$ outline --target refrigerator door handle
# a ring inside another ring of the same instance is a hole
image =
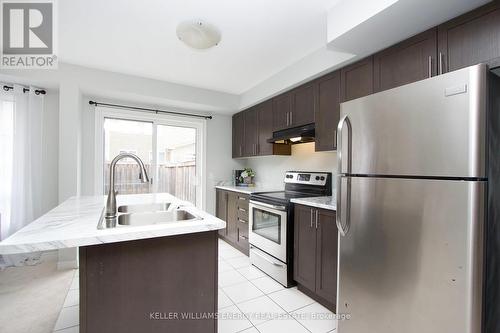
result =
[[[342,137],[344,125],[347,127],[347,146],[346,173],[351,174],[351,161],[352,155],[351,151],[352,145],[351,146],[352,130],[351,122],[346,114],[338,123],[337,134],[337,169],[338,174],[336,180],[337,205],[336,220],[337,227],[342,236],[346,235],[349,229],[350,221],[350,197],[351,179],[347,177],[346,198],[346,219],[345,223],[342,223],[343,198],[342,197],[343,151],[343,139]]]
[[[337,205],[336,218],[336,224],[339,231],[342,236],[346,236],[350,228],[350,219],[351,197],[351,178],[340,175],[337,176],[336,193],[337,200],[336,207]],[[345,203],[345,223],[342,222],[343,203],[344,201],[342,195],[342,178],[346,178]]]

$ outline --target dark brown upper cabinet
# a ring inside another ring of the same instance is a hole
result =
[[[244,146],[243,148],[244,140],[244,114],[245,113],[241,112],[234,115],[232,119],[232,158],[244,157]]]
[[[342,102],[362,97],[372,94],[374,92],[373,81],[373,57],[369,57],[341,69]]]
[[[317,107],[317,87],[314,82],[310,82],[299,87],[291,91],[273,98],[273,131],[277,131],[285,129],[314,123],[315,111]]]
[[[315,119],[315,111],[317,108],[317,85],[313,82],[301,86],[292,91],[292,109],[289,115],[289,123],[288,127],[296,127],[309,124],[314,123]]]
[[[437,42],[437,29],[435,28],[413,37],[374,55],[374,91],[378,92],[421,80],[437,75],[437,52],[436,48]]]
[[[259,120],[258,118],[259,114],[257,108],[253,107],[243,112],[244,116],[244,141],[243,145],[244,149],[244,156],[258,156],[258,147],[259,125]]]
[[[316,133],[316,151],[336,150],[336,130],[340,115],[340,103],[444,73],[480,63],[485,63],[492,67],[500,67],[500,1],[494,1],[488,4],[427,31],[423,32],[373,55],[320,78],[304,84],[247,110],[233,116],[233,157],[241,157],[271,155],[291,155],[291,147],[287,145],[279,145],[267,143],[273,132],[293,127],[315,123]]]
[[[292,95],[290,92],[283,94],[273,98],[273,131],[276,131],[290,127],[289,126],[289,116],[292,109]]]
[[[258,114],[258,125],[259,129],[258,138],[258,152],[260,156],[269,155],[273,155],[273,144],[266,141],[272,137],[273,129],[273,104],[272,100],[269,100],[263,103],[262,103],[257,106]]]
[[[445,23],[438,27],[438,46],[440,66],[440,73],[452,71],[462,68],[480,63],[487,63],[491,68],[500,66],[500,6],[497,0],[473,11]]]
[[[273,133],[273,103],[271,99],[256,106],[252,107],[233,116],[233,158],[273,155],[291,155],[291,148],[289,145],[268,143],[267,140],[271,138]]]
[[[336,149],[336,133],[340,115],[341,87],[340,76],[340,72],[339,71],[328,74],[317,81],[318,93],[318,107],[315,113],[315,151],[328,151]]]

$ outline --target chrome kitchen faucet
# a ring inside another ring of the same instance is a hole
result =
[[[137,155],[129,153],[123,153],[116,156],[112,161],[110,165],[110,169],[109,190],[107,200],[105,218],[107,227],[114,226],[116,223],[117,214],[116,197],[117,192],[114,190],[115,181],[114,177],[115,173],[115,169],[117,162],[124,158],[131,158],[136,161],[140,168],[139,179],[144,183],[149,183],[149,178],[145,166],[143,162]]]

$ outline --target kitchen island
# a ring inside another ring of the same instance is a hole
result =
[[[218,253],[217,230],[225,227],[225,222],[206,213],[168,194],[154,194],[126,195],[117,197],[117,206],[140,207],[151,207],[160,204],[170,211],[183,210],[195,218],[171,222],[140,225],[118,225],[114,228],[97,229],[102,220],[105,201],[105,196],[71,198],[0,243],[0,254],[25,253],[79,247],[80,271],[80,332],[216,332]]]

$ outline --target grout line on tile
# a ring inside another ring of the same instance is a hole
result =
[[[80,324],[76,325],[75,325],[63,328],[62,329],[54,330],[53,333],[55,333],[65,330],[76,327],[80,326],[78,325]]]
[[[318,302],[314,301],[314,302],[300,307],[291,311],[287,312],[290,313],[291,313],[299,310],[304,308],[308,306],[310,306],[317,303],[319,304]],[[326,309],[329,311],[331,310]]]

